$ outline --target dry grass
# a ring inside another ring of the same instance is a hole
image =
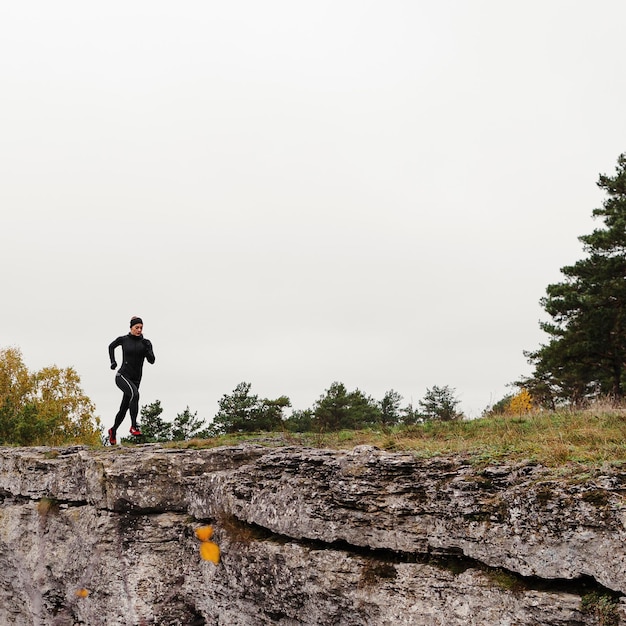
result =
[[[239,444],[245,442],[271,446],[298,445],[338,449],[344,449],[365,444],[392,451],[409,451],[424,457],[457,454],[465,455],[475,462],[485,462],[526,459],[551,466],[557,466],[573,462],[592,465],[607,463],[626,463],[626,409],[597,405],[585,410],[564,410],[553,412],[539,412],[513,417],[501,416],[454,422],[429,422],[421,425],[326,433],[269,433],[225,436],[203,441],[194,440],[191,447],[210,447]],[[189,442],[181,445],[189,447]]]
[[[54,515],[58,514],[59,510],[59,504],[57,500],[53,498],[43,497],[39,500],[36,506],[38,515],[39,514],[43,519],[50,515]]]
[[[528,459],[552,466],[556,466],[571,462],[587,464],[600,464],[626,461],[626,411],[621,410],[601,411],[591,409],[583,411],[540,412],[516,417],[496,417],[449,423],[432,423],[417,427],[402,429],[390,436],[396,449],[417,451],[425,455],[437,455],[455,453],[466,454],[478,460]]]

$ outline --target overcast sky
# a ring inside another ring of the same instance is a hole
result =
[[[0,205],[2,209],[0,347],[17,346],[31,371],[51,364],[75,368],[107,429],[122,398],[108,364],[107,344],[127,331],[131,315],[144,317],[144,335],[153,341],[157,362],[144,367],[141,405],[160,399],[169,420],[187,407],[209,422],[218,410],[218,400],[245,380],[260,397],[290,396],[294,409],[309,409],[334,380],[379,399],[391,388],[415,404],[432,385],[454,387],[466,414],[474,417],[511,390],[506,385],[531,371],[522,351],[535,349],[545,338],[537,323],[546,317],[538,303],[548,284],[561,280],[560,268],[584,256],[578,237],[596,227],[590,213],[604,200],[596,182],[600,173],[613,173],[618,155],[626,150],[625,3],[621,0],[504,2],[500,0],[246,0],[182,2],[111,0],[105,3],[35,0],[0,4]]]

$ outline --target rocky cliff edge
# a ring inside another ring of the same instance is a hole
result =
[[[476,466],[461,457],[423,459],[408,453],[389,453],[363,446],[347,451],[250,445],[198,450],[143,445],[112,448],[0,448],[0,625],[116,625],[356,625],[602,625],[625,624],[626,564],[626,472],[614,467],[593,470],[570,467],[555,470],[528,463]],[[195,528],[211,524],[221,555],[219,564],[201,559]]]

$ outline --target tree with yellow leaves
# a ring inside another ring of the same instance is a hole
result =
[[[44,368],[32,374],[25,365],[20,351],[16,348],[0,349],[0,444],[31,445],[61,445],[69,443],[97,444],[101,439],[100,419],[94,415],[95,407],[82,390],[79,375],[72,367],[60,368],[55,365]]]
[[[509,401],[506,407],[505,412],[506,415],[520,415],[530,413],[533,409],[533,401],[530,393],[523,387],[520,392],[512,397]]]

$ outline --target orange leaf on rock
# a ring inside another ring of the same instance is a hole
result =
[[[205,541],[200,544],[200,554],[203,559],[210,561],[217,565],[220,559],[220,551],[218,545],[211,541]]]
[[[195,532],[196,535],[199,540],[204,542],[210,540],[213,534],[213,530],[211,526],[203,526],[196,529]]]

